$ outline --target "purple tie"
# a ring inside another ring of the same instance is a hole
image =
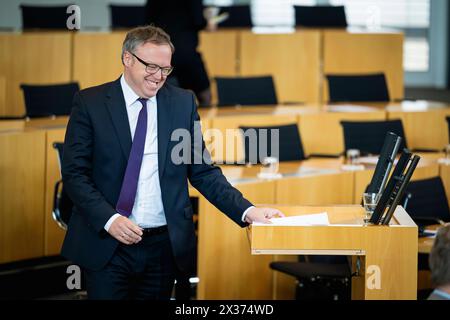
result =
[[[120,195],[116,207],[116,211],[122,215],[128,217],[131,215],[135,200],[136,192],[144,150],[147,130],[147,109],[146,107],[147,99],[143,98],[137,99],[143,106],[139,114],[136,128],[125,174],[122,184]]]

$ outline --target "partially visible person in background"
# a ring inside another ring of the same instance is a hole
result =
[[[148,0],[146,6],[147,18],[147,22],[163,29],[169,34],[176,49],[173,56],[172,61],[174,68],[172,76],[178,83],[181,88],[192,90],[196,96],[200,107],[211,105],[211,94],[209,78],[201,56],[197,49],[199,43],[198,32],[203,29],[211,31],[215,30],[216,26],[211,19],[207,21],[204,16],[204,7],[201,0]]]
[[[431,278],[436,288],[427,299],[430,300],[450,300],[450,224],[447,224],[438,230],[434,244],[429,257],[429,262],[431,273]]]

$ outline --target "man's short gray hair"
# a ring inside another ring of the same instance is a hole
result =
[[[433,247],[430,253],[429,259],[429,263],[431,272],[431,278],[433,282],[436,286],[449,285],[450,283],[450,224],[446,224],[446,226],[439,228],[435,240]]]
[[[175,50],[174,46],[171,41],[169,35],[162,29],[158,27],[151,25],[134,28],[128,32],[123,43],[122,49],[122,53],[121,57],[123,63],[123,56],[126,51],[133,53],[138,46],[149,42],[158,45],[169,45],[173,54]]]

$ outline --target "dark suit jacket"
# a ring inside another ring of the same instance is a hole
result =
[[[96,270],[103,268],[112,256],[119,242],[105,231],[104,227],[109,218],[116,213],[115,208],[119,195],[131,147],[132,141],[123,93],[119,80],[83,90],[75,95],[73,107],[66,133],[62,169],[64,187],[75,205],[63,246],[62,255],[85,268]],[[175,259],[180,269],[190,273],[196,258],[196,242],[192,217],[193,213],[188,194],[188,181],[206,197],[214,205],[242,227],[247,225],[241,221],[242,214],[252,204],[229,184],[218,167],[206,164],[174,164],[171,160],[171,150],[179,141],[170,141],[172,131],[178,128],[187,129],[194,138],[194,130],[200,130],[200,126],[194,126],[194,122],[199,119],[193,94],[188,91],[165,84],[157,93],[158,149],[159,176],[164,209]],[[202,149],[205,148],[202,140]]]

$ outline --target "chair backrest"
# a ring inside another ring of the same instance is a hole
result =
[[[226,20],[218,24],[218,28],[233,28],[237,27],[250,28],[252,27],[251,11],[249,5],[235,5],[229,6],[219,7],[219,15],[225,12],[229,15]]]
[[[354,101],[381,102],[390,101],[386,79],[384,73],[379,74],[342,75],[326,75],[328,81],[329,95],[329,102],[349,102]]]
[[[110,4],[109,7],[110,8],[111,26],[112,29],[131,28],[146,25],[146,20],[147,14],[145,5],[139,6],[116,5]]]
[[[448,126],[449,140],[449,144],[450,142],[450,116],[447,116],[446,118]]]
[[[46,85],[27,85],[23,84],[20,86],[24,94],[26,113],[27,117],[39,117],[57,115],[69,115],[71,110],[73,97],[74,97],[75,93],[79,91],[79,87],[78,83],[70,83],[66,84]]]
[[[380,154],[387,132],[392,132],[402,138],[402,141],[399,150],[399,152],[407,147],[407,143],[404,132],[402,121],[397,119],[398,120],[376,121],[342,121],[340,122],[343,129],[345,150],[354,149],[360,150],[361,154]]]
[[[58,224],[62,228],[66,230],[72,213],[73,203],[65,191],[63,186],[62,179],[56,183],[54,192],[53,203],[53,213],[52,211],[53,218]],[[57,152],[60,168],[61,169],[63,154],[64,144],[60,142],[54,142],[53,146]]]
[[[347,27],[347,21],[344,6],[294,6],[295,16],[295,22],[296,26],[315,27],[340,27],[344,28]]]
[[[218,95],[218,105],[221,106],[248,105],[274,105],[278,104],[274,83],[272,76],[261,76],[259,77],[244,77],[234,78],[216,77],[215,79]]]
[[[273,148],[271,138],[275,134],[271,131],[278,128],[279,132],[278,139],[278,149],[279,153],[278,158],[280,162],[287,161],[304,160],[305,158],[304,152],[297,124],[288,124],[288,125],[260,127],[250,127],[242,126],[239,128],[243,130],[244,138],[245,160],[246,163],[261,163],[263,159],[259,156],[278,156],[273,153],[275,148]],[[267,140],[267,155],[260,155],[260,147],[261,140],[264,144]],[[250,134],[249,130],[255,130],[255,134]],[[252,150],[256,151],[256,154],[250,154],[251,149]],[[252,149],[251,144],[256,148]],[[256,141],[251,140],[256,137]]]
[[[66,12],[68,6],[42,6],[24,5],[20,5],[21,12],[22,16],[22,28],[26,30],[27,29],[67,29],[67,20],[70,14]]]
[[[450,222],[450,211],[444,185],[441,178],[438,176],[432,178],[410,181],[405,191],[412,196],[408,200],[408,201],[406,210],[413,220],[416,218],[436,218],[446,222]]]

